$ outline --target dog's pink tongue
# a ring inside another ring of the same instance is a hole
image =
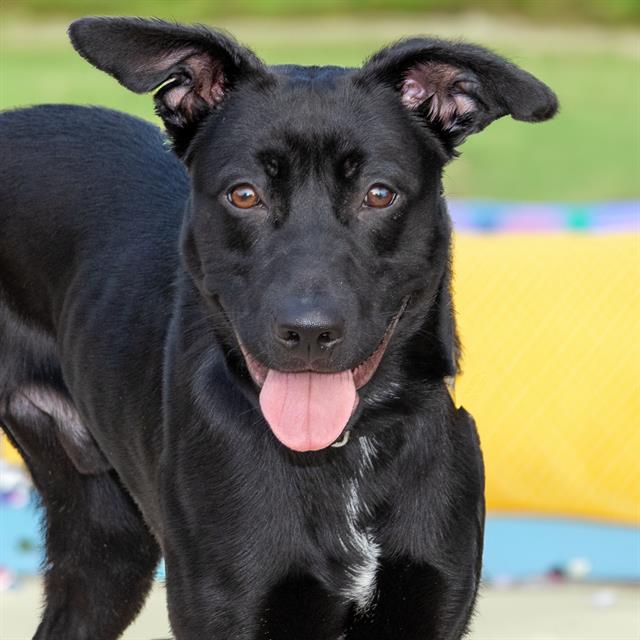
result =
[[[357,403],[357,394],[351,370],[337,373],[316,373],[312,372],[290,373],[269,370],[260,394],[260,405],[264,416],[272,430],[281,443],[291,449],[298,451],[308,451],[326,448],[338,439],[345,427]]]

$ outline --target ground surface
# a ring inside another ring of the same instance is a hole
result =
[[[638,640],[640,636],[640,586],[567,585],[563,586],[534,586],[505,589],[485,589],[482,594],[470,640]],[[0,639],[5,640],[29,640],[35,628],[40,599],[40,582],[31,581],[18,590],[0,593]],[[156,586],[142,614],[124,635],[122,640],[158,640],[170,637],[165,607],[163,586]]]

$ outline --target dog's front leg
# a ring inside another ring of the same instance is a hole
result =
[[[170,620],[175,640],[255,640],[253,616],[255,605],[249,593],[240,589],[236,578],[226,571],[224,567],[212,567],[196,559],[195,548],[184,547],[180,558],[168,552],[165,559],[167,572],[167,600]]]
[[[409,459],[402,461],[402,472],[400,483],[381,520],[380,544],[382,553],[376,577],[376,593],[367,609],[353,611],[348,627],[347,640],[460,640],[467,631],[479,584],[483,543],[484,511],[484,478],[481,454],[473,420],[463,408],[452,414],[447,425],[447,433],[451,440],[438,451],[438,456],[426,457],[409,452]]]
[[[369,609],[354,612],[349,624],[346,640],[453,640],[459,640],[466,630],[477,588],[475,569],[461,570],[450,574],[433,566],[403,558],[383,561],[379,569],[377,597]]]
[[[240,466],[223,455],[206,448],[194,449],[188,464],[176,454],[177,444],[169,470],[161,474],[165,480],[162,491],[164,509],[163,546],[166,568],[169,615],[175,640],[343,640],[349,603],[332,586],[322,560],[315,564],[309,561],[309,546],[301,546],[303,527],[292,513],[295,509],[279,491],[263,490],[265,480],[253,477],[253,465]],[[200,456],[217,462],[207,466]],[[243,454],[248,460],[252,457],[244,449]]]
[[[275,554],[260,553],[262,560],[253,562],[242,569],[236,554],[230,548],[226,558],[224,552],[214,560],[195,561],[194,549],[191,545],[190,552],[174,562],[167,556],[167,584],[170,618],[176,640],[304,640],[343,640],[348,607],[343,598],[325,588],[318,579],[309,573],[292,570],[277,578],[273,573],[273,566],[270,561]],[[252,556],[253,549],[247,548],[247,557]],[[189,547],[181,544],[183,551]]]

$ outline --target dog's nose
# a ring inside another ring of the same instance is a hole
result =
[[[291,305],[285,310],[281,311],[275,323],[275,334],[278,342],[289,349],[295,350],[301,355],[306,355],[310,361],[327,356],[330,350],[344,340],[344,320],[336,310],[327,308],[307,309]]]

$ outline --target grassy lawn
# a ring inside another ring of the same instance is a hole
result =
[[[534,27],[521,23],[473,16],[454,19],[419,17],[325,18],[262,21],[238,18],[221,23],[270,63],[283,63],[356,65],[382,45],[407,34],[428,33],[471,40],[498,50],[548,83],[559,94],[562,111],[554,121],[534,126],[503,118],[464,145],[462,157],[449,166],[446,185],[450,196],[524,200],[588,201],[640,197],[639,162],[640,140],[638,74],[639,66],[638,32],[590,28]],[[66,21],[35,22],[10,15],[1,21],[0,58],[0,108],[50,102],[95,103],[154,119],[151,97],[132,94],[75,55],[65,36]]]

